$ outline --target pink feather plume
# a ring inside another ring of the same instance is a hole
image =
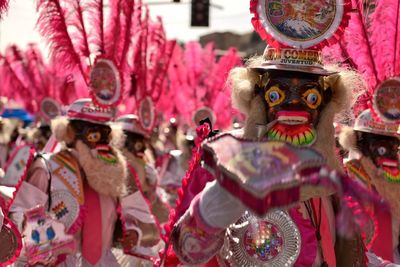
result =
[[[164,101],[160,101],[159,108],[166,116],[168,120],[171,117],[180,117],[180,121],[184,124],[194,126],[192,120],[195,111],[202,107],[207,107],[214,111],[217,119],[214,127],[222,130],[231,127],[233,119],[240,116],[239,113],[232,108],[230,98],[231,90],[226,84],[226,80],[231,69],[242,64],[240,57],[235,49],[229,49],[219,60],[213,45],[208,43],[203,49],[198,42],[187,42],[184,52],[179,46],[176,47],[172,58],[168,75],[169,80],[164,90],[163,97]]]
[[[80,55],[78,53],[74,45],[69,32],[68,31],[68,26],[66,19],[67,11],[58,0],[37,0],[37,8],[39,15],[37,25],[40,33],[46,40],[50,48],[50,56],[53,61],[58,63],[60,68],[70,71],[77,69],[85,76],[86,72],[82,64]]]
[[[75,84],[76,80],[70,75],[66,75],[58,70],[58,65],[45,63],[37,44],[29,44],[27,49],[24,51],[15,46],[11,46],[6,49],[5,56],[2,58],[3,64],[0,69],[2,80],[3,95],[14,100],[22,105],[30,112],[35,113],[39,111],[40,103],[45,97],[50,97],[62,104],[66,105],[79,98],[88,96],[87,90],[82,91],[76,90]]]
[[[0,0],[0,17],[5,13],[8,11],[9,5],[9,0]]]
[[[372,53],[377,69],[379,81],[382,81],[390,77],[398,75],[400,70],[400,38],[399,29],[400,25],[399,21],[400,17],[400,2],[397,0],[377,0],[375,12],[371,14],[370,31],[370,37],[372,49]]]

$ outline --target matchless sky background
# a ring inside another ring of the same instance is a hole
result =
[[[218,32],[231,31],[237,33],[245,33],[253,30],[251,23],[251,17],[249,9],[250,0],[211,0],[211,3],[222,7],[223,9],[210,7],[210,27],[198,27],[194,28],[190,27],[190,0],[181,0],[182,3],[178,4],[159,5],[151,3],[169,3],[173,0],[144,0],[145,3],[151,4],[150,9],[151,17],[162,16],[167,34],[168,38],[186,42],[192,40],[196,40],[202,35],[213,32]],[[0,23],[0,48],[2,53],[6,46],[13,43],[23,48],[30,42],[35,42],[40,43],[40,47],[44,49],[45,46],[35,28],[37,16],[35,8],[34,0],[11,0],[9,11]]]

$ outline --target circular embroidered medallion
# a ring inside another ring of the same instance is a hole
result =
[[[77,219],[79,214],[79,206],[78,202],[72,194],[65,190],[58,190],[51,193],[51,215],[59,221],[63,223],[68,231],[69,229]]]
[[[346,0],[335,0],[331,1],[317,0],[287,1],[273,0],[251,0],[251,10],[254,15],[252,22],[256,30],[264,40],[265,39],[274,46],[275,42],[288,46],[303,49],[319,45],[323,47],[328,40],[337,40],[339,35],[343,32],[342,29],[347,20],[346,13],[350,2]]]
[[[151,98],[152,97],[146,97],[140,102],[139,111],[139,118],[141,125],[143,129],[149,132],[151,131],[154,125],[155,121],[155,113],[154,104]]]
[[[396,77],[397,78],[392,78],[385,81],[377,87],[374,93],[373,99],[373,103],[374,111],[378,114],[379,118],[386,122],[391,123],[400,123],[400,78]]]
[[[118,69],[112,61],[104,59],[98,59],[92,69],[90,73],[90,91],[92,98],[95,104],[104,107],[114,107],[119,104],[122,99],[122,90],[121,77]]]
[[[235,224],[229,228],[231,234],[228,243],[230,254],[228,261],[234,266],[291,266],[297,259],[299,255],[301,246],[301,240],[300,233],[296,225],[286,212],[278,210],[269,213],[261,219],[252,215],[248,212]]]
[[[49,121],[55,118],[60,115],[61,115],[61,107],[59,103],[55,100],[49,97],[47,97],[43,99],[40,104],[40,109],[41,113],[47,121]]]
[[[4,266],[7,266],[13,262],[19,255],[22,245],[21,236],[16,227],[11,221],[5,219],[5,220],[0,232],[0,265],[5,264]]]

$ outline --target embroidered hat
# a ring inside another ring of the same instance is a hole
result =
[[[382,135],[400,137],[400,129],[399,124],[393,124],[387,123],[374,119],[369,108],[360,114],[355,121],[354,130],[359,131],[377,134]]]
[[[337,73],[324,68],[321,51],[315,50],[302,50],[291,48],[285,48],[279,49],[268,47],[265,48],[263,55],[263,61],[258,65],[251,67],[261,72],[269,70],[281,70],[292,71],[316,74],[326,76]]]
[[[129,132],[138,134],[148,137],[148,135],[146,131],[143,128],[140,123],[138,116],[137,116],[133,114],[128,114],[119,117],[116,119],[116,123],[121,126],[123,130]]]
[[[107,108],[94,105],[94,104],[90,98],[82,98],[84,99],[79,99],[74,102],[70,106],[67,111],[67,115],[68,119],[80,120],[100,124],[106,124],[113,120],[115,116],[115,109],[110,107]]]

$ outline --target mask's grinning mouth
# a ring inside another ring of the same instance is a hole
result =
[[[383,173],[384,178],[389,182],[398,183],[400,183],[400,167],[398,161],[390,159],[387,159],[383,158],[378,161],[379,166],[381,166]]]
[[[282,111],[277,113],[277,118],[276,123],[271,126],[267,133],[268,139],[275,141],[282,141],[290,143],[294,145],[301,146],[309,146],[316,142],[317,135],[316,131],[309,122],[310,120],[310,115],[308,112],[298,111]]]

